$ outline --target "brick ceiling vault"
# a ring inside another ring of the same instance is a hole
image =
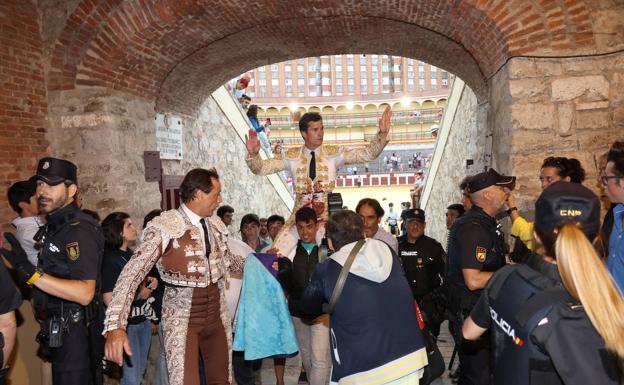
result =
[[[515,56],[565,56],[602,53],[619,47],[607,44],[598,44],[591,14],[593,1],[559,0],[419,0],[411,1],[399,0],[359,1],[347,0],[260,0],[253,2],[236,0],[84,0],[69,18],[54,48],[48,79],[48,90],[60,90],[92,85],[127,91],[157,102],[157,109],[174,109],[191,115],[212,91],[229,79],[244,71],[262,65],[300,57],[347,53],[392,54],[419,59],[450,71],[463,79],[475,92],[480,100],[487,100],[487,78],[496,72],[508,58]]]

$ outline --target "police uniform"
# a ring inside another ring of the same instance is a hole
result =
[[[505,246],[503,233],[499,224],[479,206],[474,205],[462,217],[458,218],[451,228],[449,236],[448,255],[449,307],[451,312],[458,318],[467,316],[475,305],[482,290],[469,290],[464,280],[463,269],[473,269],[485,272],[494,272],[505,265]],[[461,369],[459,384],[489,384],[490,380],[489,365],[489,336],[485,335],[481,340],[474,343],[465,343],[459,350],[459,354]],[[506,186],[512,189],[516,178],[503,176],[491,170],[474,176],[468,181],[468,189],[472,193],[493,185]],[[461,325],[461,320],[455,318],[453,324],[456,343]]]
[[[563,286],[555,264],[545,263],[540,272],[526,265],[506,266],[492,276],[470,315],[475,325],[492,330],[492,344],[494,352],[493,384],[518,385],[538,384],[543,385],[570,384],[574,385],[589,384],[614,385],[619,383],[615,360],[606,350],[604,341],[591,323],[582,305],[567,292]],[[578,205],[580,200],[577,195],[571,205]],[[596,219],[600,209],[596,198]],[[590,227],[582,221],[585,232]]]
[[[15,287],[13,282],[4,264],[0,263],[0,316],[18,309],[21,304],[22,300],[21,296]],[[0,384],[6,384],[6,378],[8,375],[8,368],[2,369],[4,361],[9,359],[9,357],[4,358],[2,350],[4,346],[4,339],[0,332]]]
[[[407,279],[412,289],[412,293],[420,308],[426,315],[428,328],[436,337],[439,333],[439,328],[442,321],[444,304],[436,297],[434,292],[443,285],[445,273],[445,253],[440,243],[434,239],[424,235],[420,236],[414,243],[408,242],[407,234],[399,239],[399,256]],[[405,215],[406,221],[417,217],[411,213],[417,210],[411,210]]]
[[[98,342],[99,332],[93,329],[97,327],[99,287],[100,271],[104,246],[104,237],[100,226],[89,216],[83,213],[75,204],[71,203],[48,214],[45,225],[37,235],[42,245],[39,257],[38,270],[48,275],[67,280],[96,280],[96,295],[91,305],[85,306],[53,296],[35,288],[35,307],[41,318],[43,344],[48,340],[53,376],[53,384],[71,385],[100,383],[99,372],[103,348]],[[75,166],[67,161],[51,158],[44,158],[39,163],[37,178],[54,185],[52,178],[61,175],[75,183]],[[60,346],[54,339],[60,333],[61,337]]]

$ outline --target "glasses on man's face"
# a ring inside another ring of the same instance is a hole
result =
[[[624,176],[612,176],[602,175],[600,178],[602,182],[602,183],[605,187],[608,183],[609,179],[624,179]]]

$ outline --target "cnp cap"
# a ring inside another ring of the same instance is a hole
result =
[[[424,210],[418,208],[414,209],[408,209],[405,215],[405,221],[416,220],[418,220],[424,223],[425,221],[425,214]]]
[[[487,171],[475,175],[470,178],[467,184],[467,188],[469,193],[474,193],[490,186],[494,185],[508,188],[512,191],[515,186],[516,176],[508,176],[500,175],[497,171],[491,168]]]
[[[599,199],[592,191],[578,183],[560,181],[552,184],[544,190],[538,199],[535,204],[535,227],[540,230],[547,233],[552,233],[561,223],[578,223],[587,237],[592,241],[598,233],[600,226],[600,204]]]
[[[75,164],[66,160],[49,157],[45,157],[40,160],[38,164],[36,176],[37,180],[41,180],[50,185],[56,185],[66,181],[70,181],[75,184],[77,183],[77,168]]]

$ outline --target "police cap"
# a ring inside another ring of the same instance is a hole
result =
[[[594,239],[599,232],[600,224],[600,205],[599,198],[590,190],[580,184],[572,182],[559,181],[552,184],[544,190],[538,199],[535,204],[535,227],[538,229],[547,233],[552,233],[561,223],[579,223],[586,236],[590,239]]]
[[[417,208],[415,209],[411,209],[407,210],[404,216],[406,222],[413,220],[415,220],[419,221],[423,223],[425,222],[425,214],[424,210]]]
[[[69,161],[51,157],[46,157],[39,160],[36,176],[37,180],[41,180],[50,185],[56,185],[63,182],[68,181],[76,185],[77,181],[77,169],[76,165]]]
[[[515,186],[516,176],[508,176],[500,175],[497,171],[491,168],[487,171],[475,175],[470,178],[467,184],[467,188],[469,193],[474,193],[481,190],[494,185],[508,188],[512,191]]]

